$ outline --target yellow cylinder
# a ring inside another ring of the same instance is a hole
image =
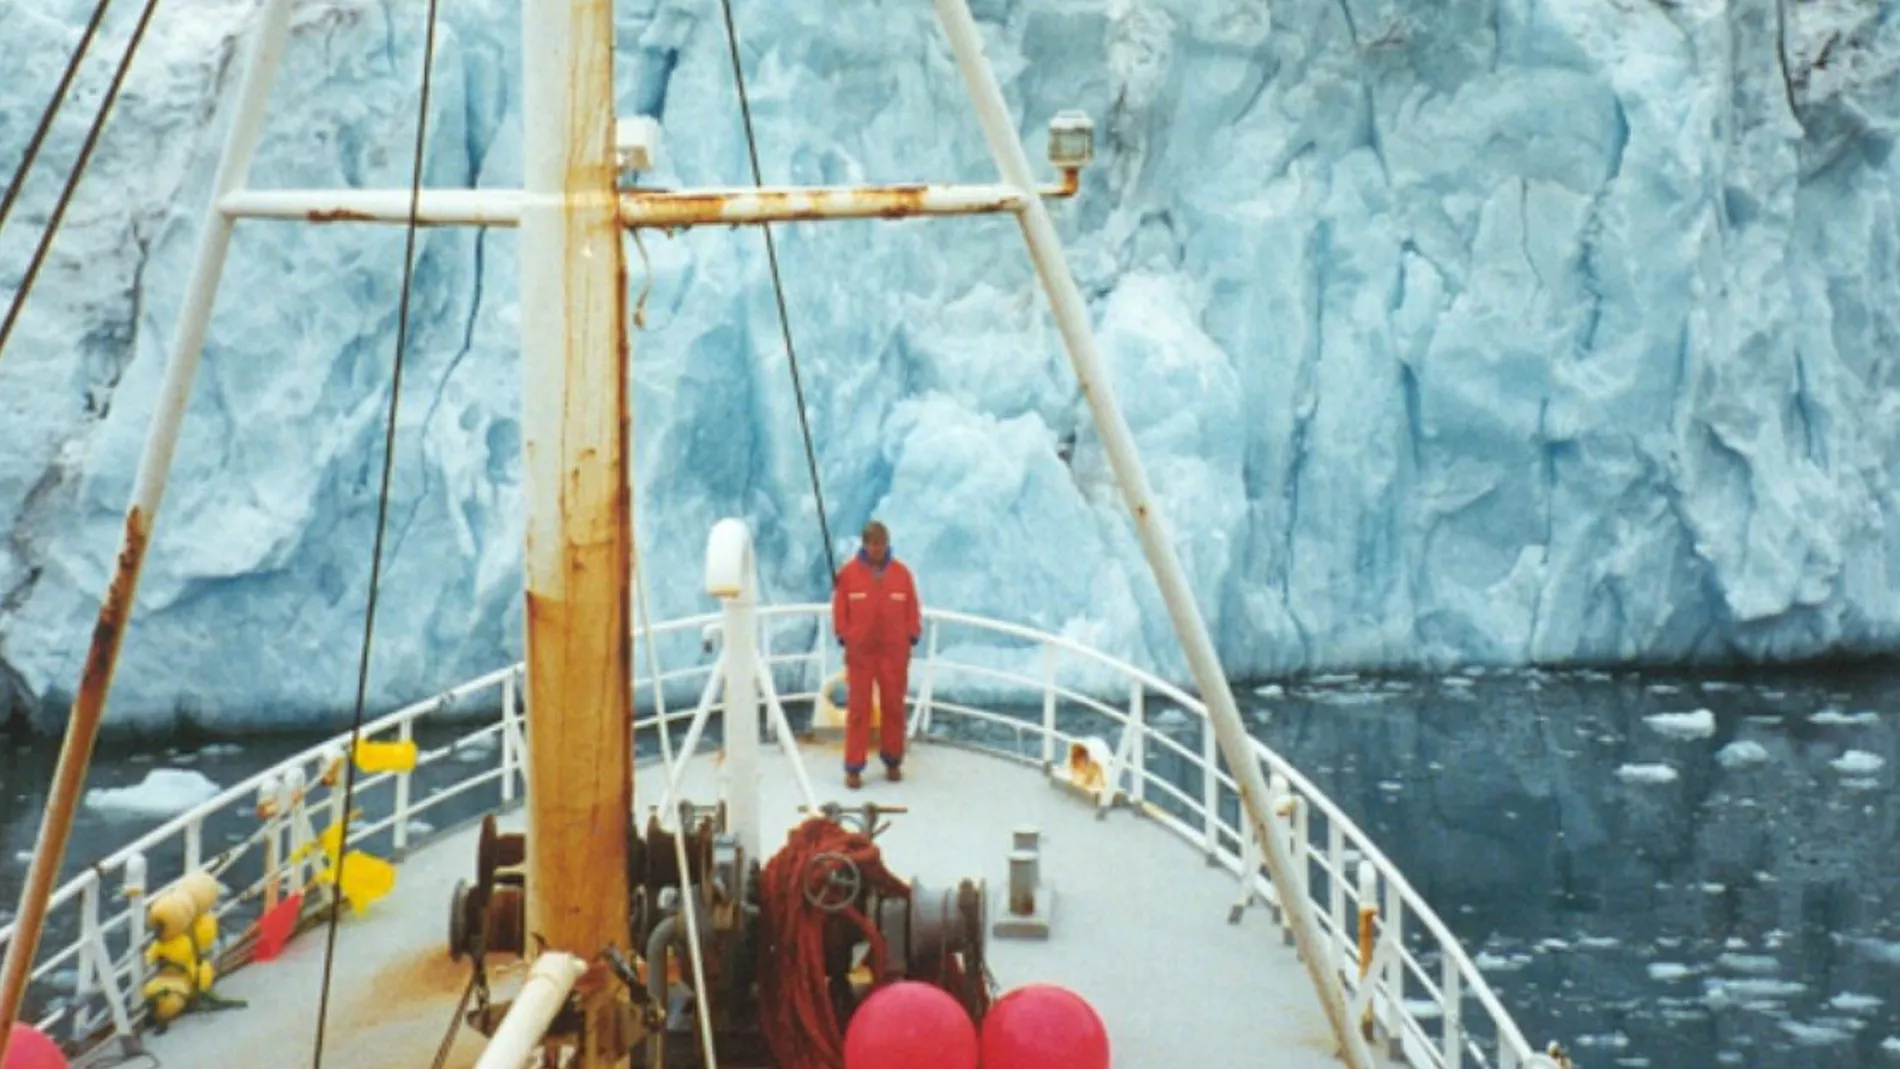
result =
[[[216,916],[208,911],[199,915],[195,920],[192,927],[192,939],[199,956],[207,955],[212,951],[218,935],[218,924]]]
[[[156,963],[187,970],[193,969],[198,961],[198,955],[190,938],[183,934],[166,939],[161,939],[153,943],[146,951],[145,956],[148,963]]]
[[[182,887],[173,887],[152,899],[147,910],[148,925],[157,933],[160,940],[169,940],[188,935],[199,911],[192,897]]]
[[[176,1018],[188,1007],[193,994],[191,981],[181,973],[167,969],[147,982],[141,992],[148,1005],[153,1019],[160,1024],[166,1023]]]

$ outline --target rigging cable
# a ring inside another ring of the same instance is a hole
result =
[[[80,152],[25,274],[13,296],[4,321],[0,323],[0,354],[4,353],[7,342],[59,229],[81,176],[87,168],[107,118],[120,91],[126,74],[138,50],[159,0],[147,0],[87,135]],[[24,180],[16,176],[16,184]]]
[[[374,542],[349,746],[344,763],[343,801],[338,832],[336,870],[333,875],[312,1069],[321,1069],[338,929],[343,899],[343,869],[349,846],[349,832],[357,775],[356,751],[361,736],[389,506],[405,351],[408,339],[410,302],[416,255],[420,190],[423,174],[437,24],[438,0],[428,0],[422,76],[413,159],[393,372],[384,436],[384,448]]]
[[[0,229],[4,228],[6,221],[29,172],[33,166],[53,121],[62,106],[67,92],[112,0],[100,0],[91,17],[29,142],[19,165],[4,195],[0,195]]]
[[[822,491],[799,369],[791,332],[774,237],[770,224],[760,224],[764,236],[783,340],[788,358],[806,456],[828,568],[828,583],[836,582],[837,566]],[[721,0],[732,67],[734,73],[755,187],[763,188],[762,175],[732,9],[731,0]]]

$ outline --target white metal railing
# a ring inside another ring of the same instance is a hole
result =
[[[1202,705],[1180,687],[1065,637],[961,613],[927,609],[923,657],[913,673],[912,733],[1042,766],[1059,775],[1071,746],[1082,745],[1097,758],[1107,785],[1097,804],[1127,802],[1238,876],[1238,891],[1229,919],[1237,924],[1249,903],[1265,902],[1282,927],[1285,917],[1239,814],[1233,780],[1222,768]],[[1268,772],[1294,872],[1319,921],[1330,963],[1356,1019],[1411,1065],[1436,1069],[1535,1069],[1557,1064],[1531,1047],[1458,941],[1390,861],[1335,803],[1278,754],[1256,740],[1255,755]],[[310,812],[338,816],[342,798],[320,781],[347,741],[345,736],[306,750],[149,832],[63,885],[51,900],[48,947],[55,922],[72,937],[37,963],[32,979],[41,985],[75,969],[70,998],[38,1022],[49,1030],[64,1021],[71,1039],[130,1034],[145,1020],[139,995],[145,976],[143,871],[150,856],[177,857],[183,870],[212,866],[235,892],[218,907],[226,914],[276,888],[300,887],[308,861],[292,861]],[[418,816],[470,791],[495,783],[503,808],[518,801],[526,748],[518,664],[377,719],[363,730],[365,739],[408,738],[470,712],[494,715],[445,745],[418,753],[416,771],[365,776],[356,788],[366,818],[352,821],[352,845],[388,831],[399,858]],[[714,709],[720,615],[709,613],[642,629],[636,641],[690,649],[698,663],[649,656],[657,672],[636,676],[637,731],[671,734],[701,711],[666,694],[689,688]],[[789,684],[776,697],[786,705],[813,701],[835,666],[825,604],[759,607],[762,669]],[[273,795],[285,803],[253,832],[209,859],[203,855],[206,823],[251,812],[258,798]],[[411,780],[431,768],[459,775],[416,800]],[[123,908],[101,917],[101,889],[125,890]],[[387,813],[369,817],[384,787],[391,794]],[[1022,716],[979,706],[984,702],[1016,705]],[[1372,937],[1363,968],[1361,930]],[[468,762],[469,750],[495,758]],[[1157,719],[1157,703],[1176,711]]]

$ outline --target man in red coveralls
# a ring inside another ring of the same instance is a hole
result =
[[[848,696],[845,765],[847,787],[858,789],[866,766],[873,685],[877,688],[880,711],[880,754],[890,780],[900,781],[906,730],[905,699],[909,658],[921,634],[921,606],[910,571],[890,554],[888,530],[874,519],[863,528],[861,552],[839,571],[832,604],[834,630],[845,650]]]

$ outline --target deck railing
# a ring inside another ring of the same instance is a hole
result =
[[[1103,809],[1129,808],[1151,818],[1237,877],[1230,923],[1241,924],[1255,902],[1292,942],[1199,700],[1151,673],[1064,637],[971,615],[932,610],[911,676],[911,732],[930,741],[976,748],[1085,784]],[[305,886],[311,861],[293,860],[319,820],[340,816],[340,792],[322,783],[348,741],[343,737],[307,750],[165,823],[70,880],[55,893],[43,955],[32,976],[52,1001],[39,1026],[80,1045],[118,1036],[133,1044],[144,1021],[144,895],[190,869],[210,868],[232,891],[219,906],[227,921],[251,918],[263,901]],[[1453,934],[1398,870],[1343,810],[1281,756],[1256,740],[1253,752],[1269,775],[1293,871],[1325,937],[1322,945],[1352,1013],[1391,1056],[1423,1069],[1550,1067],[1557,1063],[1531,1046]],[[526,746],[518,664],[385,716],[364,729],[369,740],[446,739],[419,752],[415,770],[360,778],[350,843],[400,857],[434,831],[418,820],[466,794],[455,821],[518,802]],[[660,624],[636,637],[636,733],[643,753],[673,750],[687,722],[703,709],[717,715],[721,616],[708,614]],[[760,608],[762,662],[785,706],[809,706],[839,666],[822,604]],[[212,825],[224,829],[220,850],[207,856],[204,835]]]

